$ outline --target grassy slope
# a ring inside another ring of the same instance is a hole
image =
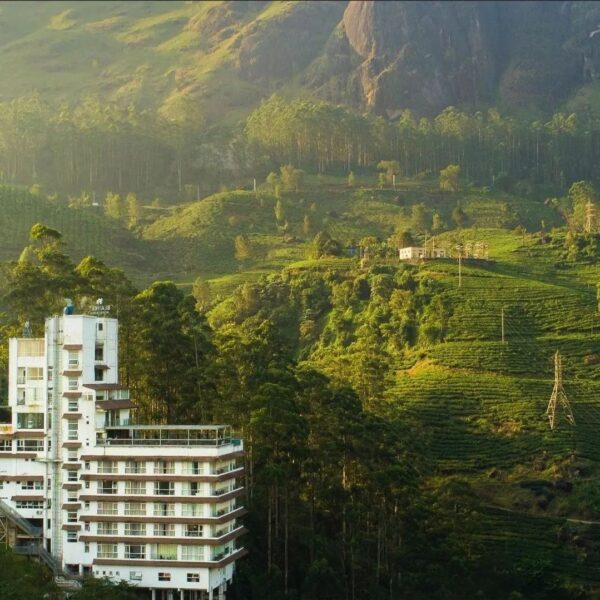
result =
[[[131,278],[140,283],[147,283],[164,271],[165,266],[160,257],[159,243],[152,245],[135,237],[133,233],[104,216],[100,208],[72,209],[23,192],[16,193],[9,188],[0,187],[0,233],[0,261],[13,260],[17,258],[28,241],[29,232],[33,224],[41,222],[60,231],[63,235],[67,251],[74,260],[78,260],[87,255],[93,255],[102,260],[108,265],[123,268]]]
[[[475,530],[468,542],[507,557],[518,570],[536,562],[552,568],[557,576],[583,583],[600,584],[600,575],[596,562],[600,553],[600,505],[596,492],[599,478],[600,442],[597,433],[600,422],[600,371],[596,362],[600,357],[595,291],[586,284],[591,271],[600,276],[600,266],[575,267],[556,273],[557,250],[528,239],[524,248],[517,236],[496,231],[497,247],[493,264],[465,263],[462,288],[457,288],[457,264],[441,261],[423,265],[423,275],[434,277],[447,286],[444,294],[451,311],[446,342],[415,354],[392,375],[387,398],[394,410],[416,417],[426,424],[430,456],[440,479],[459,479],[468,482],[479,504]],[[559,412],[559,426],[551,432],[545,413],[553,384],[552,355],[558,349],[564,357],[565,388],[572,402],[577,426],[570,427]],[[552,487],[557,479],[566,479],[575,485],[570,493]],[[505,344],[501,344],[501,306],[505,307]],[[559,530],[571,532],[559,543]],[[595,357],[590,365],[585,359]]]
[[[266,95],[272,92],[253,76],[246,76],[239,55],[241,45],[249,55],[258,52],[263,74],[269,71],[269,60],[278,61],[275,45],[285,38],[285,32],[306,12],[316,25],[311,29],[304,28],[311,39],[297,50],[297,54],[308,53],[301,63],[307,64],[323,45],[342,15],[344,3],[253,2],[228,4],[218,0],[198,2],[170,1],[137,2],[109,1],[71,2],[61,0],[50,2],[4,2],[0,7],[0,71],[11,74],[10,83],[0,91],[0,101],[37,91],[47,100],[71,101],[87,94],[127,103],[133,102],[166,108],[181,95],[192,94],[200,104],[209,122],[233,123],[244,117]]]
[[[252,192],[239,191],[216,194],[197,202],[176,207],[167,215],[157,218],[143,233],[145,240],[160,241],[166,245],[175,279],[189,285],[197,274],[209,279],[219,294],[227,294],[238,282],[256,279],[261,275],[305,259],[310,251],[310,242],[317,231],[326,230],[345,245],[357,242],[368,234],[384,239],[394,233],[411,227],[411,207],[422,201],[431,214],[437,210],[447,224],[451,224],[451,212],[459,199],[473,226],[482,232],[485,227],[497,227],[503,223],[502,205],[506,203],[522,222],[535,229],[543,219],[549,226],[557,222],[557,215],[544,205],[500,194],[489,195],[476,190],[467,191],[456,197],[441,197],[429,184],[416,184],[406,180],[395,190],[373,188],[366,177],[356,189],[348,189],[343,178],[309,178],[301,192],[283,194],[282,202],[291,237],[285,238],[278,227],[274,215],[275,197],[262,191],[257,198]],[[247,234],[254,248],[254,258],[245,265],[238,264],[234,256],[234,237],[240,234]],[[304,231],[303,223],[307,214],[312,222],[308,236]],[[494,248],[496,231],[486,231],[486,238]],[[441,236],[450,247],[453,234]]]
[[[361,188],[348,189],[343,178],[309,178],[301,192],[284,194],[282,199],[289,235],[285,236],[276,223],[274,209],[276,197],[263,191],[258,196],[246,191],[227,192],[213,195],[198,202],[161,210],[145,208],[145,228],[137,235],[103,216],[100,209],[74,209],[25,194],[18,197],[0,191],[3,210],[0,215],[0,228],[4,233],[0,242],[0,261],[16,258],[26,243],[28,231],[34,222],[43,222],[62,231],[74,259],[92,253],[109,264],[122,267],[141,285],[156,279],[172,279],[188,287],[197,275],[210,280],[217,296],[226,296],[239,282],[255,280],[262,275],[305,260],[309,254],[311,241],[317,231],[326,230],[345,244],[356,242],[368,234],[384,239],[394,232],[411,227],[411,205],[423,201],[430,211],[439,210],[447,224],[451,222],[450,214],[458,198],[440,198],[429,185],[405,182],[396,190],[370,188],[368,177],[360,181]],[[550,225],[555,218],[544,205],[496,195],[489,196],[477,191],[469,191],[460,195],[461,204],[477,228],[500,224],[503,220],[501,205],[506,202],[527,221],[529,212],[535,214],[532,225],[544,218]],[[253,258],[241,265],[234,257],[234,238],[241,233],[248,236],[254,249]],[[303,224],[307,214],[311,221],[310,232],[305,234]],[[488,231],[485,238],[494,246],[494,232]],[[453,234],[445,234],[450,245]]]

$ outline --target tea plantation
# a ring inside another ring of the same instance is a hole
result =
[[[464,541],[473,552],[505,566],[508,571],[530,575],[533,598],[538,576],[557,578],[582,591],[583,597],[595,597],[590,590],[600,584],[600,327],[595,288],[589,284],[599,273],[595,263],[560,265],[560,247],[531,238],[523,244],[514,235],[490,230],[486,239],[496,239],[498,251],[487,261],[463,260],[461,284],[459,288],[457,261],[433,261],[421,264],[419,276],[433,279],[443,286],[441,294],[448,308],[444,341],[417,350],[399,360],[385,395],[389,409],[421,425],[430,464],[432,490],[451,484],[460,491],[453,496],[457,511],[466,511],[459,520]],[[571,402],[576,424],[570,426],[559,406],[557,426],[551,431],[545,411],[554,385],[553,354],[558,350],[562,355],[564,387]],[[504,315],[504,339],[502,343],[502,311]]]

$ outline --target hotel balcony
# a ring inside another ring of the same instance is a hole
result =
[[[242,441],[232,436],[231,427],[222,425],[176,426],[126,425],[107,425],[105,428],[106,436],[97,440],[97,445],[104,446],[177,446],[181,447],[198,446],[218,447],[227,445],[240,446]]]

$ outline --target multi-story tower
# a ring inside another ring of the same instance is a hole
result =
[[[0,513],[21,520],[24,536],[11,541],[18,548],[43,544],[42,554],[53,557],[58,567],[68,574],[105,576],[151,590],[152,598],[198,599],[222,597],[232,577],[235,561],[247,552],[236,541],[245,531],[237,520],[246,511],[240,506],[243,446],[241,441],[232,437],[229,426],[161,426],[134,424],[135,406],[130,400],[128,390],[118,383],[118,320],[104,316],[66,314],[46,319],[45,338],[14,338],[9,341],[9,405],[12,416],[11,423],[0,426]]]

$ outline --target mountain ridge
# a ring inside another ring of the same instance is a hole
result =
[[[596,2],[366,2],[355,0],[348,2],[113,2],[4,2],[0,12],[0,69],[13,75],[0,96],[3,101],[35,90],[62,103],[87,94],[122,103],[161,106],[166,110],[181,96],[195,99],[208,120],[240,119],[274,91],[289,96],[314,96],[393,118],[400,110],[408,108],[429,116],[452,104],[473,110],[493,105],[509,109],[554,109],[571,95],[593,86],[600,73],[600,36],[594,34],[600,22],[600,5]]]

